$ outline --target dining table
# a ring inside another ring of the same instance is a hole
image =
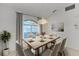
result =
[[[30,47],[31,48],[35,50],[35,56],[39,56],[40,55],[39,51],[40,47],[46,46],[45,47],[46,50],[48,48],[47,45],[52,42],[60,38],[61,37],[53,37],[53,38],[41,39],[38,38],[38,41],[37,39],[33,39],[25,40],[25,44],[26,42]]]

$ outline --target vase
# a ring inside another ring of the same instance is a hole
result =
[[[3,56],[8,56],[9,54],[9,49],[7,49],[5,50],[4,48],[3,52]]]

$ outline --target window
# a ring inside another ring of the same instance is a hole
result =
[[[35,21],[29,20],[24,20],[23,23],[23,36],[24,40],[26,38],[28,38],[29,33],[32,32],[33,33],[33,37],[35,37],[37,32],[39,32],[39,26]]]

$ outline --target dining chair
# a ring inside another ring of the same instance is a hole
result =
[[[25,56],[34,56],[34,55],[31,50],[32,49],[26,49],[24,50],[23,51]]]
[[[17,55],[22,56],[24,56],[23,49],[20,44],[16,43],[16,49]]]
[[[56,41],[56,40],[52,41],[51,44],[50,49],[55,45]]]
[[[27,56],[35,56],[35,50],[31,49],[24,49],[26,50],[22,50],[24,51],[24,55]],[[40,55],[42,52],[42,50],[40,48],[39,51]]]
[[[2,50],[0,50],[0,56],[2,56]]]
[[[61,46],[61,43],[57,43],[59,44],[56,44],[54,48],[52,54],[51,52],[51,56],[58,56],[59,51]]]
[[[54,46],[56,42],[60,40],[60,37],[58,37],[58,38],[52,41],[51,44],[50,49]]]
[[[65,44],[67,39],[65,39],[67,38],[63,39],[61,46],[59,53],[61,55],[65,55],[64,50]]]
[[[47,49],[46,51],[42,53],[42,56],[58,56],[58,53],[60,49],[61,43],[62,42],[58,43],[57,43],[54,45],[55,46],[50,49]]]

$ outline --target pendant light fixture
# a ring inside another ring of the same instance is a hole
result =
[[[46,19],[42,17],[43,18],[39,19],[38,24],[44,24],[48,23]]]

